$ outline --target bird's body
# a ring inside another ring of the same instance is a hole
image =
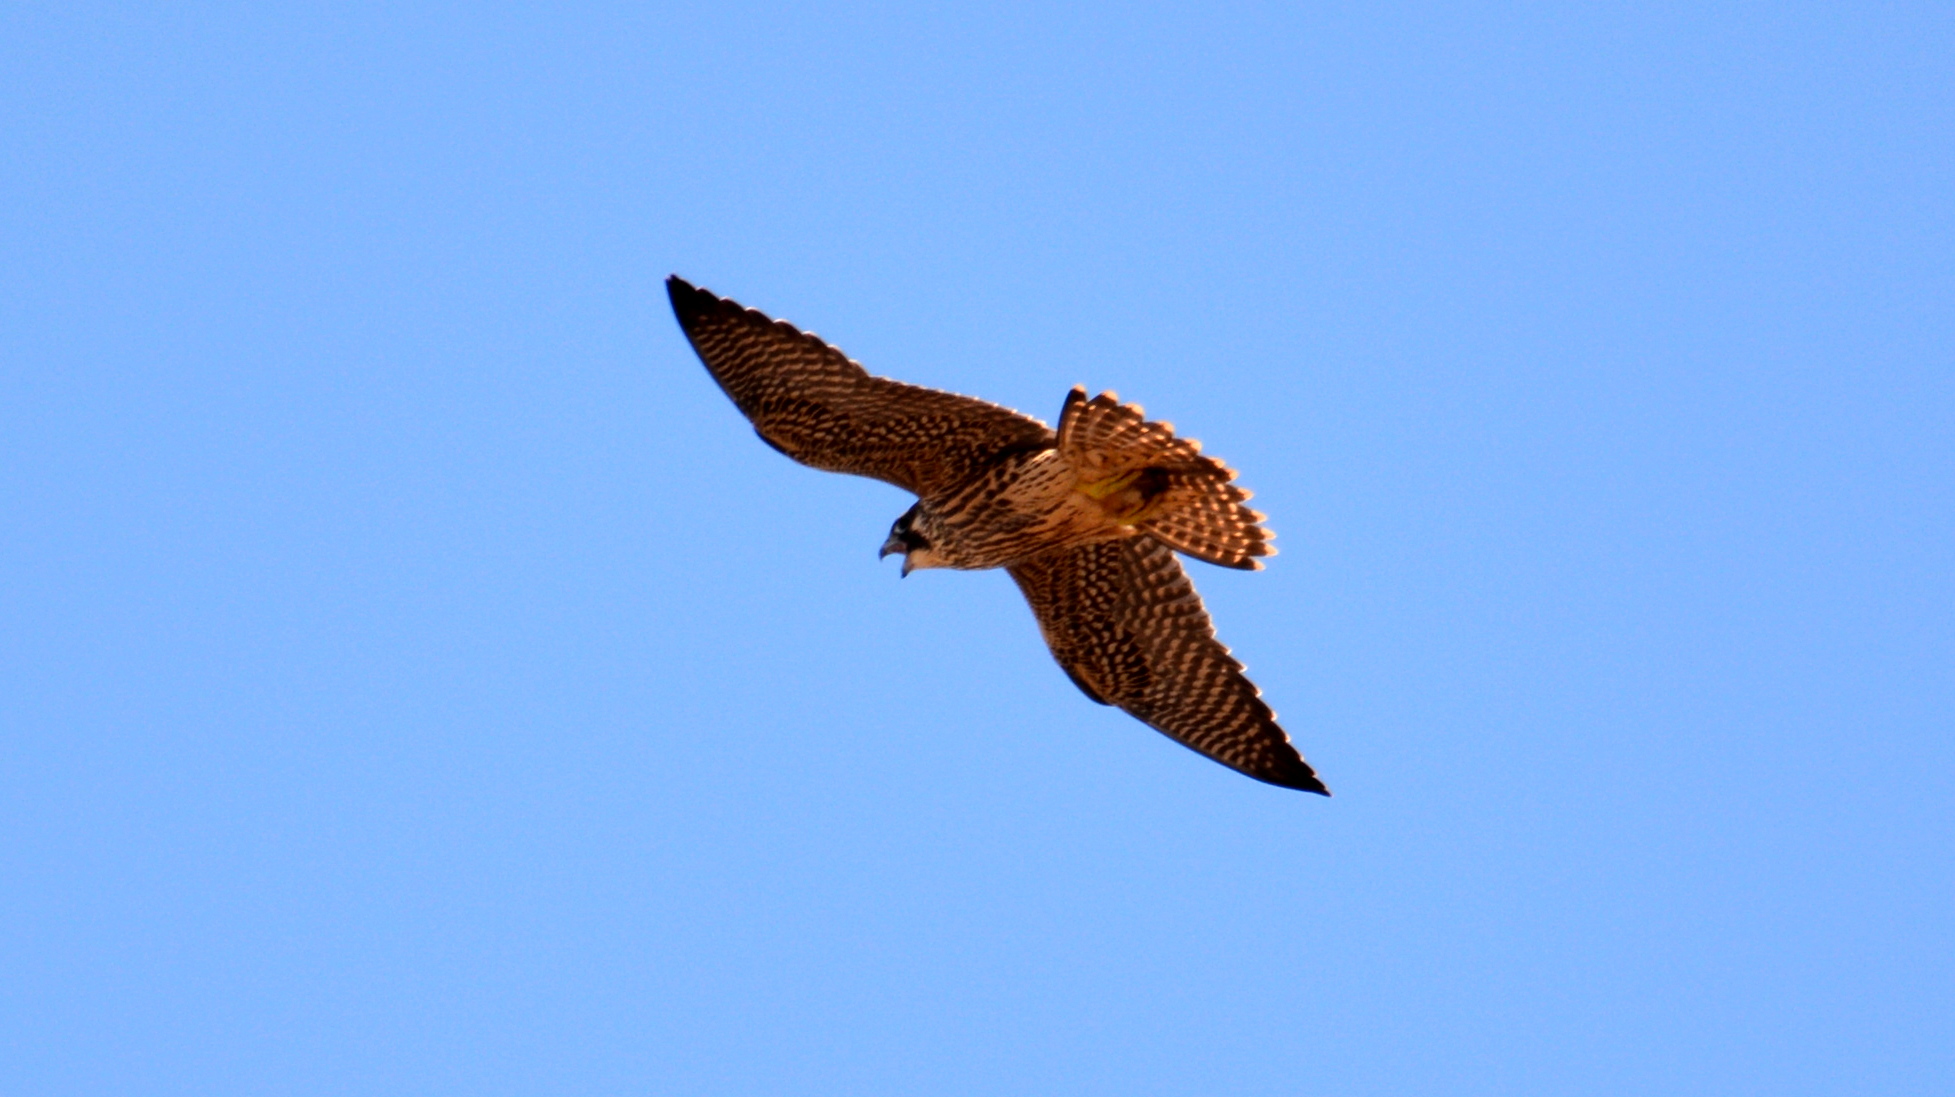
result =
[[[1068,395],[1056,430],[1035,419],[979,400],[875,377],[813,336],[672,277],[667,284],[676,316],[707,368],[768,444],[805,465],[883,479],[918,495],[918,503],[894,524],[882,552],[904,555],[904,574],[920,568],[1007,569],[1031,604],[1042,634],[1065,672],[1094,701],[1118,706],[1185,745],[1263,781],[1328,794],[1211,629],[1205,612],[1174,551],[1226,566],[1255,570],[1274,549],[1232,471],[1108,392],[1089,400],[1079,387]]]
[[[1050,551],[1140,535],[1133,520],[1146,509],[1148,499],[1137,475],[1125,484],[1099,486],[1097,491],[1082,486],[1081,474],[1055,448],[1008,454],[940,501],[920,501],[914,527],[930,545],[911,566],[940,566],[971,570],[1005,567]]]
[[[920,501],[912,526],[929,548],[919,549],[912,567],[937,566],[974,570],[1006,566],[1053,548],[1086,543],[1113,535],[1090,498],[1074,490],[1075,475],[1054,449],[1009,453],[939,501]]]

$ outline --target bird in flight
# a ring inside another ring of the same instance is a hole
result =
[[[881,479],[918,496],[918,502],[895,521],[881,555],[902,555],[904,576],[919,568],[1007,569],[1027,599],[1049,648],[1068,677],[1093,701],[1114,706],[1216,762],[1273,785],[1330,795],[1215,633],[1198,594],[1176,558],[1176,551],[1221,566],[1253,570],[1275,549],[1231,470],[1110,392],[1089,399],[1081,386],[1068,393],[1055,430],[1039,420],[979,399],[877,377],[817,337],[674,277],[666,285],[678,322],[706,368],[767,444],[803,465]]]

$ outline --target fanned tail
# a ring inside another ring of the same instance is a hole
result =
[[[1265,516],[1243,505],[1251,493],[1231,483],[1237,474],[1215,459],[1202,456],[1197,441],[1175,437],[1171,423],[1146,421],[1139,405],[1121,404],[1111,391],[1088,400],[1083,387],[1075,387],[1069,394],[1057,428],[1059,453],[1079,475],[1079,490],[1101,502],[1113,520],[1150,534],[1179,552],[1222,566],[1251,570],[1262,567],[1255,557],[1274,555],[1273,535],[1260,525]]]

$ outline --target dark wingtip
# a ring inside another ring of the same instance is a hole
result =
[[[1264,780],[1277,785],[1330,797],[1332,793],[1328,788],[1317,776],[1313,768],[1299,758],[1294,767],[1287,767],[1287,772],[1265,776],[1259,775]]]
[[[698,288],[675,274],[668,277],[666,284],[670,301],[675,314],[684,329],[690,330],[695,320],[713,311],[725,302],[709,291]]]

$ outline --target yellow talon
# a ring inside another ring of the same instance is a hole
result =
[[[1138,479],[1144,470],[1134,470],[1124,474],[1091,483],[1082,483],[1078,489],[1096,501],[1102,500],[1128,487]]]

